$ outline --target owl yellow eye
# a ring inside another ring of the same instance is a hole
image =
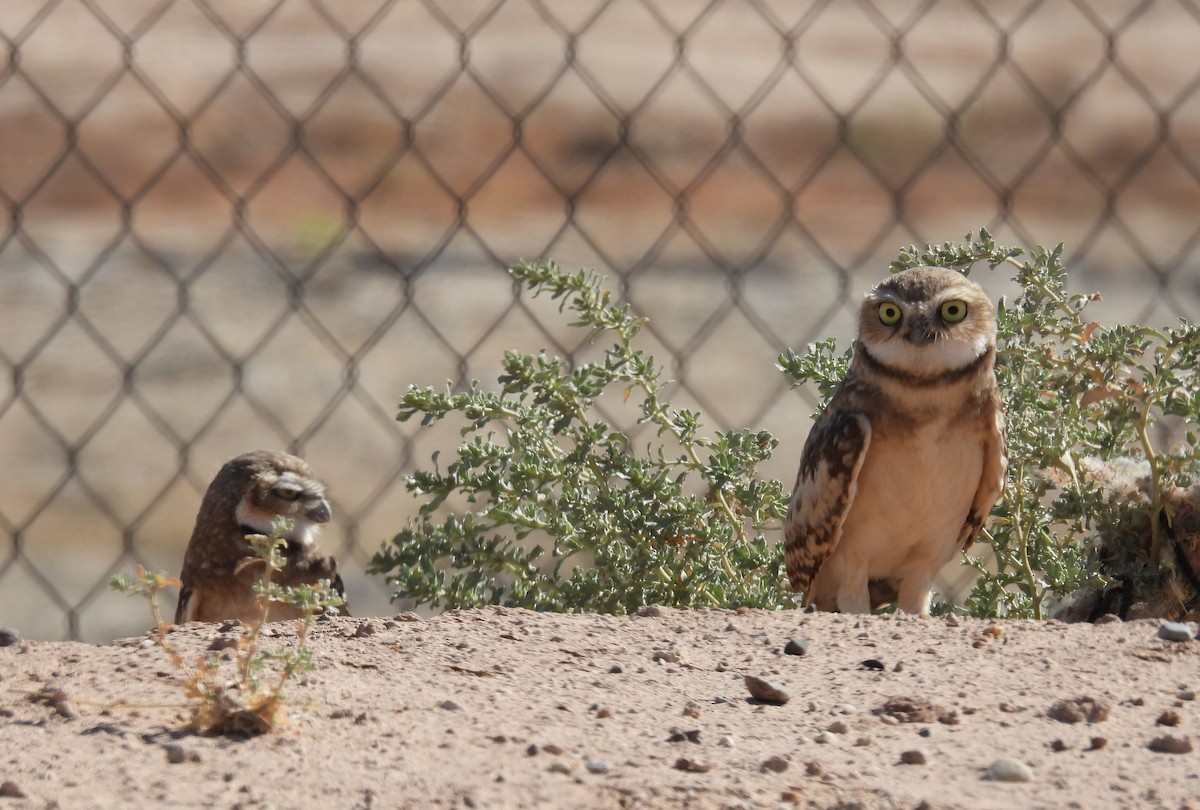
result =
[[[295,501],[301,494],[302,490],[294,487],[277,487],[274,491],[277,496],[286,501]]]
[[[967,305],[965,301],[955,299],[943,302],[940,307],[939,311],[943,320],[948,323],[957,323],[963,321],[967,315],[968,309]]]
[[[899,307],[893,303],[882,303],[879,308],[879,318],[882,324],[889,326],[897,324],[902,319],[902,313]]]

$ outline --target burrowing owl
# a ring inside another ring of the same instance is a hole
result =
[[[1002,491],[1007,462],[994,366],[996,324],[993,304],[979,286],[952,269],[921,267],[895,274],[868,293],[861,307],[859,333],[849,371],[811,431],[804,448],[786,527],[785,556],[790,585],[819,609],[863,613],[888,602],[909,613],[928,614],[934,576],[958,551],[972,544]]]
[[[223,466],[206,490],[187,549],[181,573],[182,584],[175,622],[253,619],[262,615],[251,587],[263,575],[263,567],[253,563],[254,556],[246,534],[271,534],[274,517],[282,516],[293,520],[292,530],[286,535],[285,566],[275,580],[282,585],[314,584],[320,579],[329,579],[336,591],[344,596],[344,588],[333,558],[321,553],[314,543],[319,525],[330,521],[331,513],[324,487],[301,458],[284,453],[259,450],[234,458]],[[296,618],[299,614],[287,605],[271,604],[270,619]]]

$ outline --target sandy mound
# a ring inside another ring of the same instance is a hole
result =
[[[843,807],[1200,807],[1200,753],[1197,733],[1195,691],[1200,689],[1200,643],[1160,640],[1156,621],[1096,625],[816,614],[652,609],[639,616],[547,615],[507,608],[450,613],[423,622],[414,616],[321,621],[312,638],[319,668],[290,687],[289,725],[281,732],[248,740],[180,734],[178,677],[163,652],[141,637],[99,646],[70,642],[29,642],[0,649],[0,793],[0,808],[153,806],[250,807]],[[218,636],[217,625],[188,625],[171,636],[189,654],[199,654]],[[747,675],[768,681],[790,698],[781,705],[750,697]],[[28,696],[50,685],[66,694],[65,712]],[[291,626],[272,625],[274,645],[294,637]]]

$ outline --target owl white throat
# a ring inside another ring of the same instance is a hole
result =
[[[256,533],[268,536],[272,534],[274,516],[265,514],[250,507],[246,502],[242,501],[235,510],[235,516],[238,526],[249,533]],[[293,522],[293,528],[282,536],[290,544],[305,547],[315,546],[319,524],[301,515],[296,515],[290,518]]]
[[[940,337],[924,345],[915,344],[898,336],[890,340],[867,343],[860,341],[860,348],[880,365],[918,376],[932,376],[965,369],[976,363],[989,349],[991,345],[988,335],[980,335],[972,340],[957,340],[953,338]]]

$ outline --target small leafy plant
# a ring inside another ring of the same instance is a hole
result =
[[[633,343],[644,321],[615,303],[595,275],[568,274],[552,263],[520,263],[510,270],[514,279],[557,300],[574,315],[573,324],[614,340],[599,361],[574,365],[562,358],[506,351],[498,391],[485,391],[475,382],[465,392],[409,387],[399,407],[400,421],[420,415],[424,426],[450,418],[460,423],[464,440],[448,467],[416,471],[406,480],[408,490],[426,498],[417,517],[372,559],[371,572],[386,574],[397,596],[450,609],[499,603],[541,610],[627,612],[652,603],[681,607],[736,606],[776,607],[793,604],[781,581],[781,551],[762,531],[784,515],[786,507],[780,482],[756,478],[756,466],[769,457],[777,442],[765,431],[737,430],[704,435],[699,413],[673,407],[667,400],[662,366]],[[606,393],[615,407],[637,407],[637,421],[654,431],[644,445],[600,417],[594,405]],[[451,497],[466,501],[467,510],[447,513],[443,506]]]
[[[179,587],[180,582],[160,572],[148,572],[139,565],[135,577],[115,576],[109,581],[111,589],[146,599],[154,619],[154,641],[168,654],[173,665],[184,674],[183,685],[189,708],[188,728],[206,734],[237,734],[251,736],[268,732],[278,727],[286,683],[295,673],[315,668],[306,638],[317,613],[343,605],[343,599],[325,579],[314,586],[308,584],[284,588],[272,579],[284,566],[285,535],[292,528],[287,518],[276,518],[271,535],[246,535],[254,554],[242,565],[261,565],[263,573],[254,585],[262,615],[249,623],[233,649],[234,678],[228,678],[216,653],[206,653],[190,664],[167,637],[171,626],[163,620],[158,604],[158,594],[167,587]],[[278,652],[264,649],[261,644],[262,631],[273,603],[289,605],[304,615],[297,622],[297,643]]]
[[[983,537],[991,545],[992,559],[968,554],[967,561],[980,572],[966,608],[974,616],[1044,617],[1049,609],[1063,610],[1068,598],[1085,598],[1087,613],[1112,606],[1114,594],[1126,612],[1138,605],[1144,615],[1184,615],[1200,606],[1199,582],[1187,587],[1188,549],[1177,546],[1165,555],[1164,538],[1172,532],[1178,505],[1189,501],[1185,490],[1200,480],[1200,453],[1194,428],[1200,421],[1200,380],[1195,372],[1200,355],[1200,328],[1185,321],[1170,329],[1118,325],[1109,328],[1085,317],[1085,309],[1100,296],[1069,293],[1061,260],[1062,244],[1051,250],[1038,247],[1026,261],[1022,249],[999,246],[983,228],[977,239],[968,233],[965,244],[905,248],[890,268],[894,273],[920,265],[940,265],[968,272],[977,264],[1011,269],[1021,292],[1013,301],[999,302],[996,371],[1004,404],[1009,462],[1008,484]],[[796,383],[813,382],[826,399],[845,373],[851,353],[839,354],[833,340],[812,345],[805,355],[786,353],[779,365]],[[1168,420],[1185,422],[1184,440],[1165,452],[1154,445],[1155,427]]]

